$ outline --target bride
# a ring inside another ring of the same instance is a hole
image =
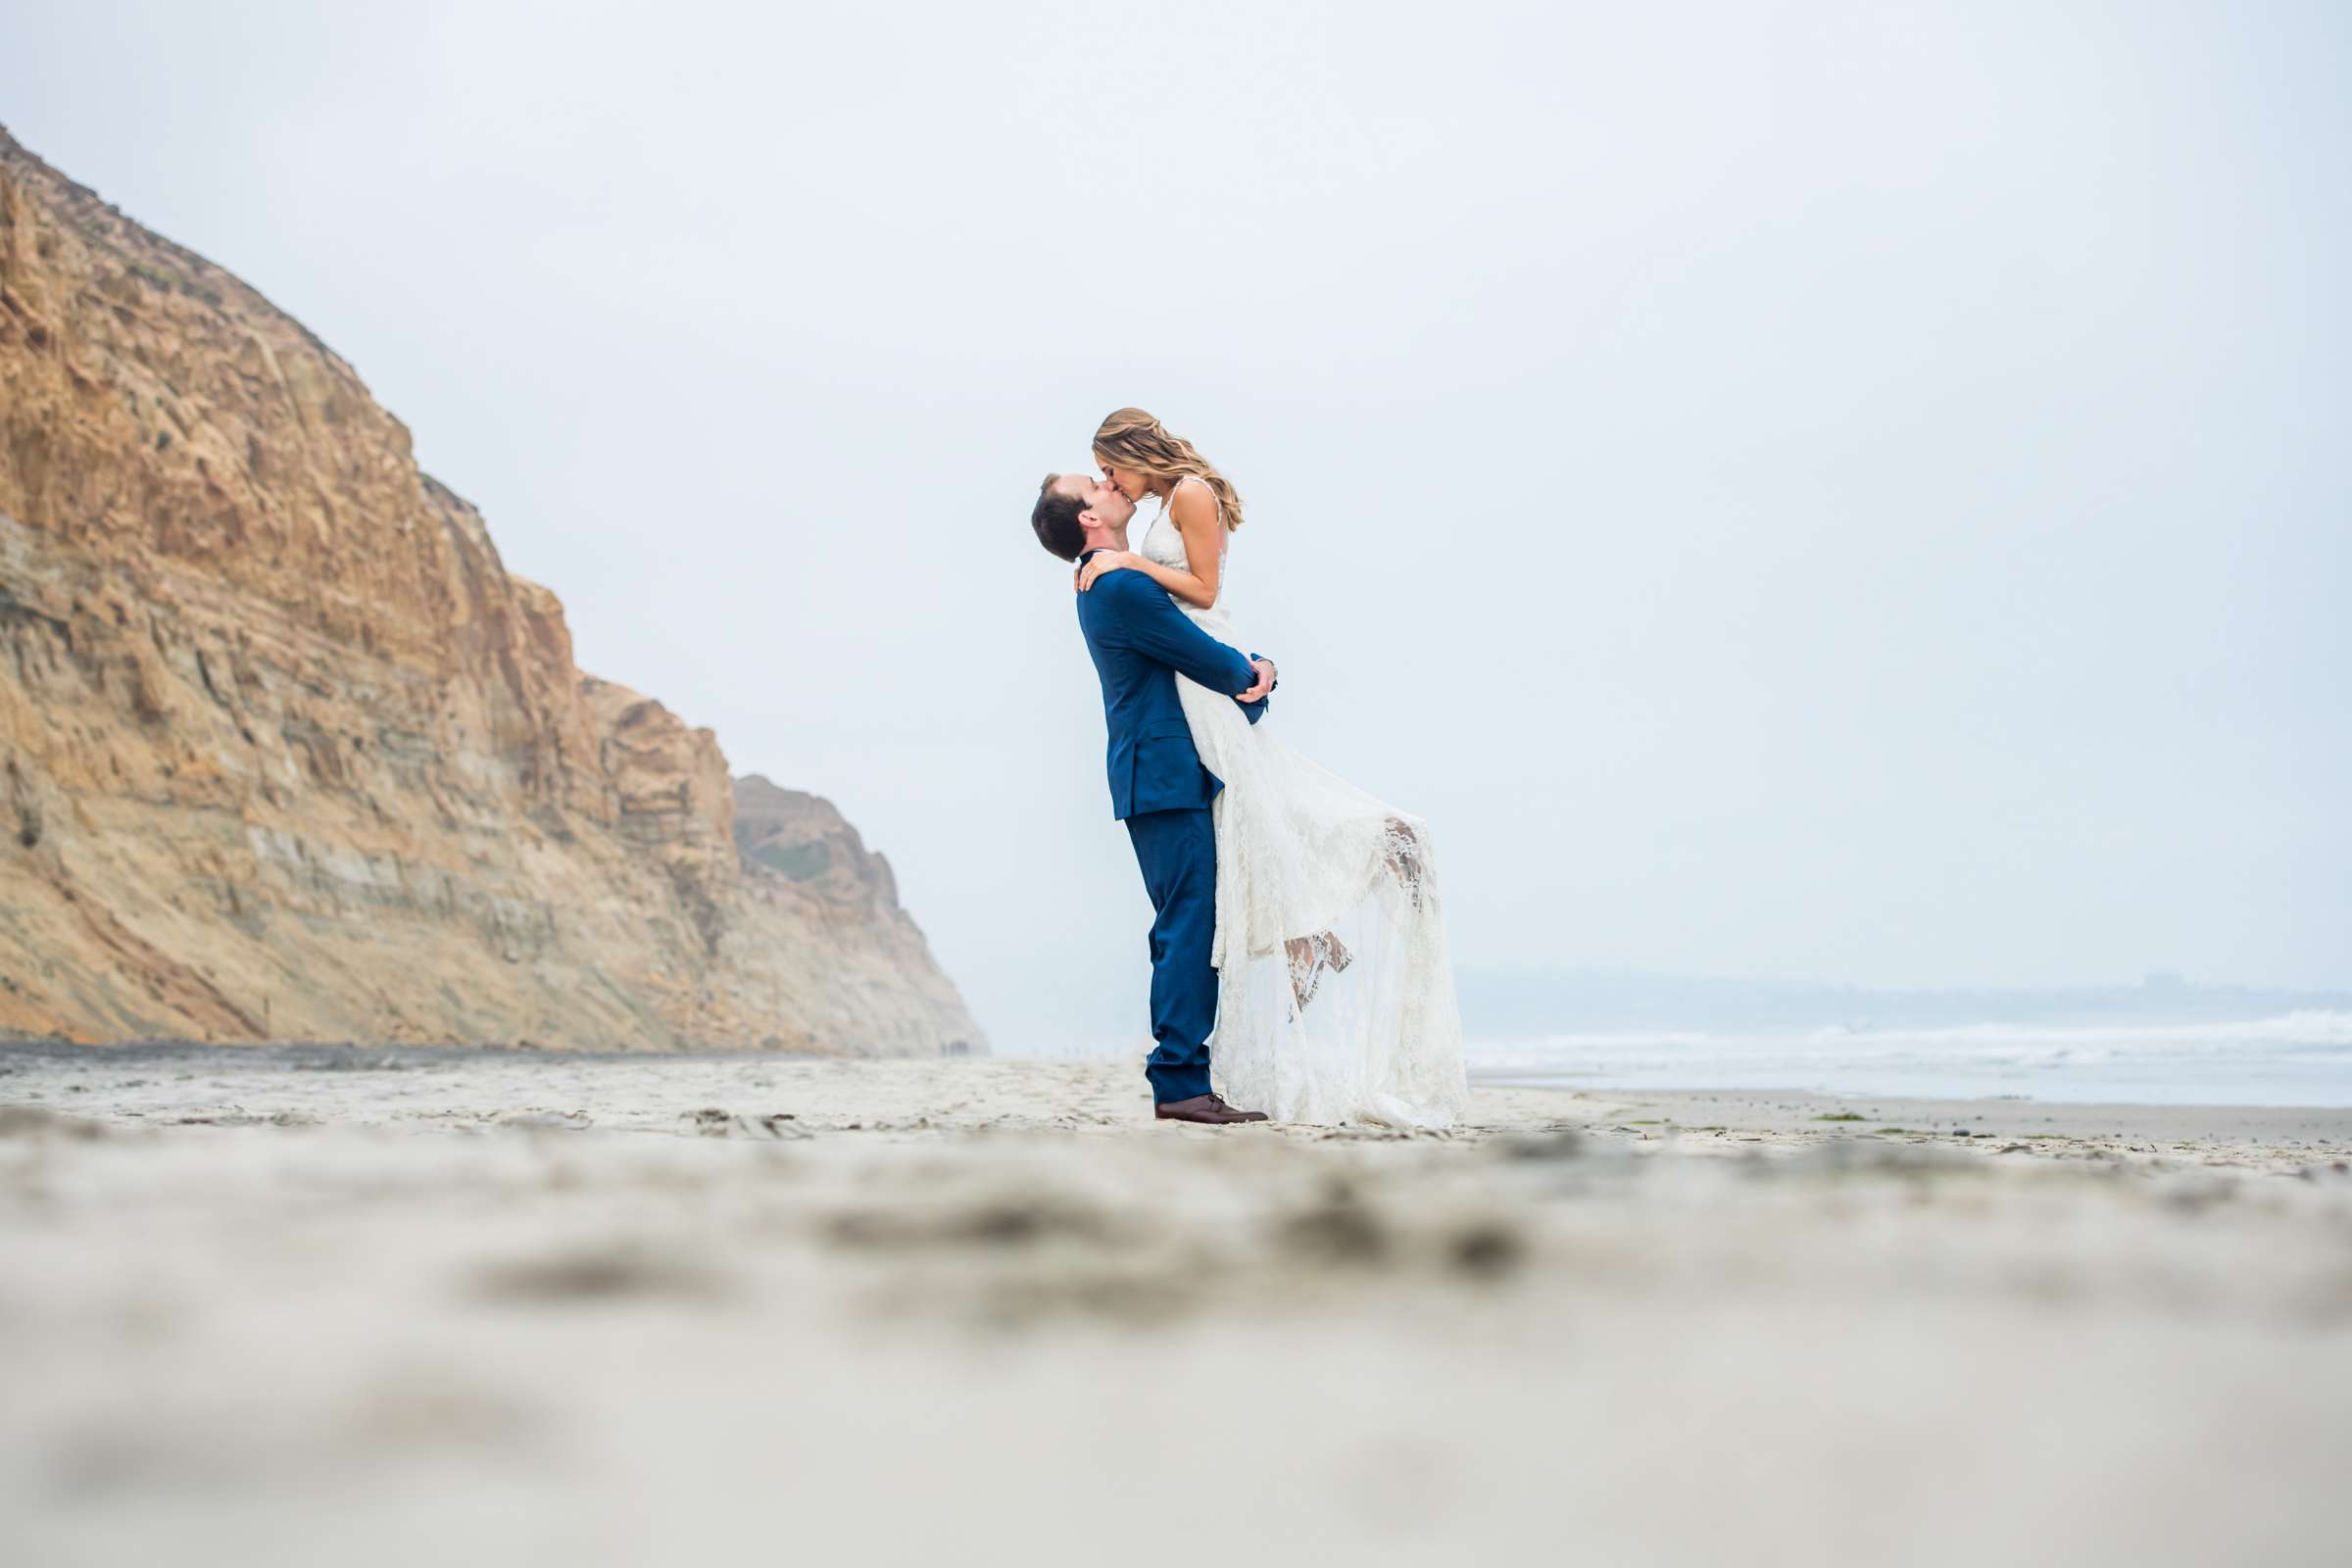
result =
[[[1253,726],[1231,698],[1178,675],[1178,694],[1200,760],[1225,786],[1214,798],[1216,1019],[1211,1066],[1227,1099],[1292,1122],[1434,1128],[1450,1125],[1467,1102],[1462,1043],[1430,834],[1425,824],[1352,786],[1284,746],[1268,722]],[[1129,570],[1148,574],[1209,636],[1247,654],[1225,608],[1230,541],[1243,522],[1243,500],[1218,469],[1148,413],[1130,407],[1105,417],[1093,440],[1094,459],[1128,501],[1160,503],[1139,552],[1101,551],[1080,567],[1075,584],[1083,593],[1107,572]]]

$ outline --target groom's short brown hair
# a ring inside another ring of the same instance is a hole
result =
[[[1050,472],[1041,484],[1039,496],[1032,513],[1033,528],[1045,549],[1062,560],[1074,562],[1084,548],[1084,529],[1079,519],[1085,506],[1077,498],[1054,492],[1053,486],[1061,475]]]

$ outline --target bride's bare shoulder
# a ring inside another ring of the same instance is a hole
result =
[[[1215,520],[1218,511],[1218,503],[1214,492],[1204,480],[1191,474],[1179,478],[1171,490],[1167,511],[1181,529]]]

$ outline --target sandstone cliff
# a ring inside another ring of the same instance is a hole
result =
[[[761,1047],[872,1054],[982,1050],[980,1034],[898,900],[887,866],[825,803],[747,779],[744,824],[716,739],[635,693],[578,672],[557,597],[507,573],[477,513],[415,466],[409,435],[333,352],[233,276],[138,226],[0,135],[0,1030],[99,1042],[160,1036],[220,1040],[516,1041],[584,1049]]]

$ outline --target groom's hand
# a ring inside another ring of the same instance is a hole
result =
[[[1264,699],[1274,687],[1278,672],[1272,662],[1262,659],[1253,659],[1250,663],[1257,676],[1256,682],[1248,690],[1238,695],[1237,701],[1247,704],[1258,702]]]

